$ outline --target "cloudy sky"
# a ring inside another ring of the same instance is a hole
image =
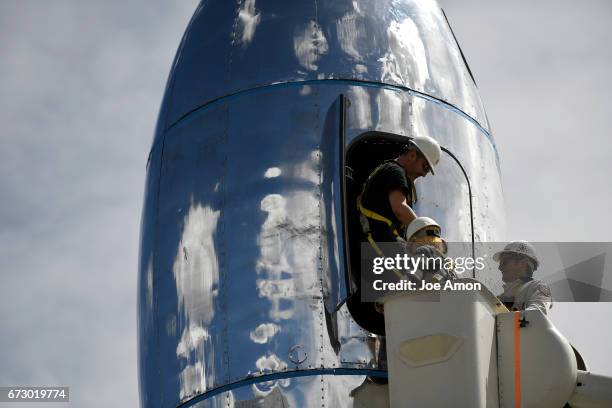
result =
[[[0,115],[2,125],[0,155],[0,266],[0,307],[4,312],[0,343],[0,385],[70,385],[75,407],[137,406],[136,331],[136,291],[139,228],[146,161],[168,72],[179,41],[197,1],[167,2],[163,1],[107,2],[5,0],[0,2]]]
[[[496,140],[500,158],[508,222],[508,239],[524,239],[537,242],[612,241],[612,218],[610,214],[612,162],[612,82],[610,78],[612,67],[612,21],[612,2],[604,0],[589,0],[578,3],[571,1],[517,1],[438,0],[446,13],[476,79]],[[556,303],[550,313],[554,324],[581,353],[592,371],[612,376],[612,328],[609,322],[612,314],[612,303]],[[612,284],[612,276],[606,276],[604,283],[608,289]]]
[[[138,236],[146,160],[167,75],[182,33],[197,4],[196,0],[116,2],[5,0],[0,2],[0,222],[0,306],[4,312],[0,341],[0,385],[69,385],[75,407],[137,406],[136,337],[136,284]],[[445,9],[477,81],[493,128],[500,154],[511,239],[542,241],[612,241],[609,210],[612,139],[612,81],[608,78],[612,68],[612,3],[606,0],[517,2],[463,0],[442,0]],[[552,314],[555,325],[584,353],[593,370],[612,375],[610,305],[556,304]]]

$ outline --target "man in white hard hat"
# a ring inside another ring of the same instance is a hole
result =
[[[370,175],[364,185],[363,191],[358,200],[358,207],[362,217],[366,217],[369,227],[369,231],[376,242],[394,242],[400,236],[399,232],[417,217],[411,206],[417,201],[414,183],[419,177],[424,177],[430,172],[434,175],[434,167],[438,164],[441,154],[441,149],[439,145],[433,138],[426,136],[418,136],[409,140],[407,144],[403,145],[395,159],[386,161],[375,169]]]
[[[446,255],[447,251],[447,245],[444,239],[441,238],[441,227],[436,221],[428,217],[417,217],[410,223],[406,229],[405,236],[409,247],[412,253],[419,246],[429,246],[433,248],[441,255]]]
[[[391,257],[406,250],[405,243],[400,232],[417,217],[411,207],[416,200],[416,192],[414,186],[414,181],[430,172],[434,173],[433,169],[438,163],[442,152],[439,145],[432,137],[422,136],[409,139],[401,146],[395,159],[386,161],[373,170],[364,184],[362,192],[357,199],[357,207],[359,211],[363,234],[378,257]],[[384,335],[384,319],[377,309],[374,302],[360,302],[361,313],[372,322],[370,330],[380,335]],[[392,248],[386,247],[382,250],[378,243],[393,243]],[[357,297],[362,292],[358,288]]]
[[[427,279],[425,280],[439,281],[454,278],[454,274],[450,271],[445,270],[443,265],[448,249],[446,242],[441,236],[441,227],[436,221],[428,217],[417,217],[408,226],[406,230],[407,251],[414,256],[422,256],[432,263],[413,273],[419,280]],[[441,262],[434,262],[435,258]]]
[[[494,254],[493,259],[499,263],[499,269],[502,273],[502,279],[504,283],[504,291],[499,297],[502,302],[511,310],[529,310],[536,309],[545,314],[552,304],[552,298],[550,288],[541,280],[533,279],[533,273],[539,267],[539,262],[533,245],[526,241],[513,241],[506,245],[504,249]]]

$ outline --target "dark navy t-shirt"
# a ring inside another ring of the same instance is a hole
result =
[[[393,212],[389,200],[389,195],[393,190],[401,189],[407,198],[408,205],[412,204],[411,194],[412,190],[411,183],[407,178],[404,170],[396,161],[388,161],[381,165],[377,172],[367,181],[365,187],[361,200],[362,206],[383,216],[392,221],[398,231],[400,230],[401,224]],[[376,231],[381,229],[382,225],[386,226],[385,223],[369,220],[371,229],[374,236]],[[388,231],[388,227],[384,228]]]

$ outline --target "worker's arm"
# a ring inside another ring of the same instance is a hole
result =
[[[548,301],[540,299],[532,299],[534,300],[529,300],[525,305],[525,310],[539,310],[545,315],[547,314],[547,310],[552,307],[552,303]]]
[[[550,289],[545,283],[541,282],[535,282],[529,289],[527,298],[525,304],[525,310],[531,310],[536,309],[541,311],[545,315],[547,314],[547,310],[552,307],[552,298],[551,294]]]
[[[412,209],[407,202],[407,198],[404,193],[401,189],[397,189],[390,192],[388,196],[391,208],[394,214],[401,223],[403,225],[407,225],[413,220],[417,217],[415,213]]]

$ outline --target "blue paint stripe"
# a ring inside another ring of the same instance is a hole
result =
[[[475,119],[457,107],[441,99],[432,96],[403,86],[387,84],[371,81],[348,79],[322,79],[318,80],[310,80],[287,82],[282,82],[256,87],[226,95],[212,100],[186,113],[166,128],[167,131],[184,122],[188,122],[189,117],[195,114],[221,103],[235,99],[244,96],[253,94],[270,89],[277,89],[300,87],[307,85],[343,85],[356,86],[406,92],[410,95],[436,104],[458,115],[472,123],[487,139],[491,144],[495,152],[496,158],[499,164],[499,154],[495,143],[490,132],[486,129]]]
[[[388,373],[385,371],[369,369],[333,368],[318,368],[320,369],[297,370],[293,371],[279,372],[247,378],[213,389],[195,397],[177,406],[177,408],[186,408],[222,393],[227,392],[240,387],[263,382],[284,379],[300,377],[323,375],[346,376],[366,376],[382,378],[388,378]]]

